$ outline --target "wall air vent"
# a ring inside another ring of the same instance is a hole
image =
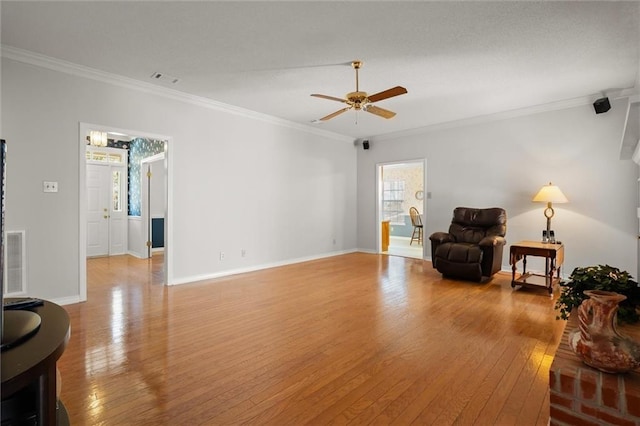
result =
[[[177,84],[180,80],[179,78],[172,76],[169,75],[165,73],[158,72],[154,72],[151,76],[151,79],[156,81],[160,81],[164,83],[171,84]]]
[[[18,296],[26,294],[26,264],[25,231],[7,231],[6,236],[5,268],[6,274],[5,281],[5,296]]]

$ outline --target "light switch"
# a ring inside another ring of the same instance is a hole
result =
[[[43,192],[47,193],[48,192],[53,193],[57,193],[58,191],[58,182],[44,181],[43,182]]]

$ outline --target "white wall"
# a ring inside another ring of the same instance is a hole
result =
[[[132,255],[139,258],[146,258],[147,249],[143,242],[146,242],[146,238],[143,234],[142,227],[142,221],[140,216],[127,216],[128,232],[128,254]]]
[[[170,178],[173,194],[173,228],[167,238],[173,253],[170,282],[183,282],[232,271],[356,249],[356,149],[350,141],[263,120],[259,120],[116,85],[30,65],[5,57],[2,61],[2,136],[8,143],[6,229],[26,229],[29,295],[50,299],[71,300],[79,294],[79,176],[78,129],[81,122],[170,136],[172,140],[169,150],[173,171]],[[58,194],[43,194],[43,180],[60,182]],[[219,260],[219,251],[226,253],[224,262]],[[246,257],[240,257],[240,249],[246,249]]]
[[[358,242],[360,249],[376,250],[376,226],[375,171],[376,163],[421,158],[426,158],[426,192],[431,192],[432,198],[428,200],[425,221],[425,240],[429,245],[428,236],[433,232],[448,229],[455,206],[486,207],[503,206],[508,213],[507,243],[523,240],[539,240],[546,223],[543,215],[544,205],[530,201],[540,187],[551,181],[562,189],[571,203],[556,205],[552,225],[558,239],[565,243],[565,266],[563,272],[567,275],[577,266],[605,263],[627,270],[635,276],[637,271],[636,238],[638,227],[636,212],[638,167],[631,161],[618,160],[626,107],[626,100],[615,101],[608,113],[596,115],[591,105],[478,124],[438,130],[394,139],[370,139],[370,150],[358,150]],[[508,246],[503,259],[503,269],[508,270]]]

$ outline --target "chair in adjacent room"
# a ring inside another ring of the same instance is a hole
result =
[[[506,211],[501,208],[488,208],[484,209],[460,207],[454,209],[452,222],[448,232],[437,232],[430,235],[432,261],[433,267],[445,276],[480,282],[485,277],[490,277],[501,270],[503,248],[506,243],[505,239],[507,218]]]
[[[415,207],[411,207],[409,211],[411,220],[413,227],[412,238],[411,236],[410,246],[413,242],[415,239],[419,244],[423,244],[423,226],[422,222],[421,217],[418,211]]]

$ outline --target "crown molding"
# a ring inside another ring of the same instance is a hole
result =
[[[490,114],[471,117],[463,119],[440,123],[393,133],[372,137],[376,141],[394,140],[399,138],[412,136],[444,130],[481,124],[540,113],[570,108],[578,106],[582,106],[592,102],[596,98],[589,96],[548,104],[540,105]]]
[[[369,137],[377,142],[424,134],[442,130],[464,127],[531,115],[583,106],[592,104],[597,99],[603,97],[603,93],[597,93],[575,98],[544,104],[489,114],[477,116],[415,128],[397,132],[374,136]],[[620,90],[607,96],[615,100],[629,98],[632,102],[640,100],[639,90],[635,87]]]
[[[99,70],[25,50],[4,45],[0,45],[1,57],[47,69],[59,72],[93,80],[163,97],[169,99],[240,116],[324,137],[335,140],[352,143],[354,139],[351,137],[304,125],[265,114],[213,100],[208,98],[189,94],[172,89],[158,86],[145,82]]]

